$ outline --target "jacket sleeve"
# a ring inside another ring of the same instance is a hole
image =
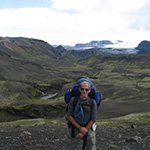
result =
[[[93,101],[93,106],[91,112],[91,121],[94,123],[96,121],[97,115],[97,105],[94,99]]]

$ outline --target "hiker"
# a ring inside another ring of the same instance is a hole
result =
[[[85,149],[85,147],[89,150],[96,150],[96,141],[95,128],[93,127],[95,124],[97,113],[97,106],[95,100],[89,97],[88,94],[89,94],[91,90],[91,86],[89,82],[85,81],[83,81],[82,83],[81,81],[79,88],[80,95],[81,96],[77,97],[78,99],[77,103],[82,105],[84,116],[82,121],[79,124],[79,122],[75,120],[74,113],[75,108],[74,107],[74,102],[76,98],[76,97],[73,97],[70,101],[68,107],[67,117],[68,123],[68,133],[66,145],[66,150],[75,150],[82,139],[83,141],[82,149]]]

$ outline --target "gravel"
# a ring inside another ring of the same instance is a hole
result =
[[[64,150],[65,148],[65,144],[67,131],[67,127],[66,126],[54,125],[56,126],[51,126],[47,124],[41,124],[43,125],[38,125],[22,127],[23,126],[9,127],[0,127],[0,150],[61,150],[59,149]],[[150,125],[141,126],[131,125],[131,127],[115,127],[111,128],[101,127],[97,127],[96,133],[97,139],[97,150],[107,150],[111,149],[120,150],[149,150],[150,148]]]

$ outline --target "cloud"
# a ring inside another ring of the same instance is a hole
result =
[[[107,11],[125,12],[132,10],[136,10],[140,9],[144,5],[149,3],[149,0],[87,0],[89,1],[85,0],[51,0],[52,5],[50,6],[53,8],[57,10],[70,10],[70,9],[78,11],[83,13],[83,12],[100,11],[98,12]]]
[[[149,22],[150,18],[150,1],[148,6],[148,2],[146,6],[146,4],[141,8],[140,9],[135,11],[130,11],[132,12],[128,13],[128,21],[130,22],[129,25],[130,28],[138,30],[145,30],[150,31],[150,20]]]
[[[42,39],[47,41],[51,44],[75,44],[79,42],[88,42],[92,40],[114,39],[125,40],[140,40],[144,39],[149,38],[150,32],[149,24],[150,16],[150,4],[149,0],[87,0],[50,0],[50,8],[37,8],[39,7],[31,8],[5,9],[0,9],[0,21],[1,19],[0,28],[0,36],[22,36]]]
[[[0,10],[0,18],[1,22],[0,27],[0,32],[1,36],[5,35],[6,36],[24,36],[38,38],[49,41],[51,43],[67,43],[67,39],[66,42],[64,40],[67,36],[69,40],[69,36],[74,33],[76,29],[73,28],[78,28],[78,22],[76,22],[76,16],[73,16],[67,13],[64,13],[56,11],[51,9],[45,8],[22,8],[18,9],[8,9]]]
[[[99,2],[99,4],[103,2],[102,1],[96,0],[87,0],[89,1],[85,0],[52,0],[53,4],[52,3],[52,8],[60,11],[65,10],[77,10],[75,11],[82,13],[80,12],[85,12],[94,10],[95,4]]]

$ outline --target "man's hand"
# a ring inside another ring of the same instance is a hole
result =
[[[85,127],[81,127],[80,132],[85,135],[88,131]]]
[[[85,127],[81,127],[80,131],[76,136],[76,138],[80,138],[84,137],[84,136],[88,131]]]
[[[76,138],[80,138],[84,137],[84,134],[80,132],[76,135]]]

